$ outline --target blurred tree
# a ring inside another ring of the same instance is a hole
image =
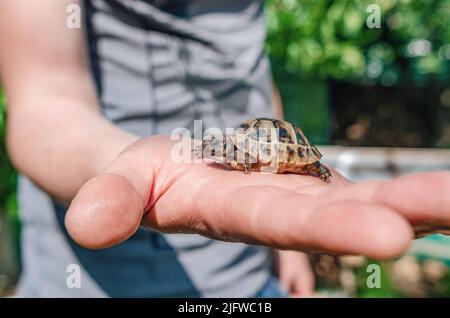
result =
[[[266,9],[268,20],[267,50],[271,59],[274,75],[284,101],[287,118],[303,128],[312,141],[319,144],[333,142],[346,145],[425,147],[429,146],[450,147],[450,25],[447,20],[450,15],[450,0],[268,0]],[[380,28],[370,28],[367,22],[372,13],[368,8],[373,5],[378,6],[380,13]]]
[[[267,49],[276,68],[281,67],[290,72],[297,73],[306,78],[319,78],[339,80],[353,80],[378,81],[385,85],[393,85],[401,81],[427,81],[431,76],[443,80],[448,80],[450,67],[450,25],[447,20],[450,15],[450,0],[302,0],[268,0],[267,5],[268,27]],[[381,13],[381,28],[369,28],[366,23],[370,13],[366,9],[372,4],[378,5]]]

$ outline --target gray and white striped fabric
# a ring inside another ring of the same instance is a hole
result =
[[[264,54],[265,26],[262,1],[252,0],[174,0],[145,1],[141,0],[92,0],[86,2],[87,36],[93,71],[104,116],[126,130],[142,136],[171,133],[174,128],[183,127],[193,130],[194,119],[203,119],[203,128],[214,127],[221,128],[234,127],[250,117],[271,117],[271,80],[268,60]],[[166,296],[247,297],[255,295],[269,279],[271,262],[270,252],[267,248],[215,241],[196,235],[164,235],[141,228],[132,238],[116,247],[99,251],[89,251],[78,246],[70,239],[64,229],[63,220],[65,211],[28,180],[20,177],[20,200],[23,225],[23,274],[19,290],[20,295],[27,296],[162,297]],[[82,281],[80,288],[67,288],[68,264],[77,264],[81,267]]]

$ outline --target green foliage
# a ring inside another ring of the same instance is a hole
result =
[[[11,213],[15,213],[16,209],[15,197],[16,181],[16,174],[9,160],[7,155],[5,143],[6,129],[6,112],[4,95],[0,89],[0,214],[3,211],[8,211]]]
[[[267,49],[275,68],[282,68],[294,73],[307,77],[342,80],[363,80],[371,82],[380,82],[385,85],[393,85],[399,82],[412,80],[420,82],[432,77],[443,80],[448,80],[450,68],[450,24],[448,20],[450,13],[450,0],[277,0],[269,0],[266,9],[269,27],[267,42]],[[381,28],[368,28],[366,21],[373,12],[366,10],[370,4],[379,4],[381,16]]]
[[[316,144],[327,144],[329,141],[329,127],[328,90],[327,85],[324,81],[318,80],[300,80],[294,76],[289,76],[289,74],[278,76],[276,81],[280,91],[283,101],[284,112],[285,118],[294,124],[302,128],[312,143]]]
[[[405,296],[400,292],[394,288],[391,282],[391,276],[389,270],[390,262],[381,262],[373,260],[369,263],[379,265],[381,270],[381,277],[380,288],[368,288],[366,284],[367,274],[365,266],[355,270],[357,284],[356,287],[356,296],[362,298],[377,298],[400,297]]]

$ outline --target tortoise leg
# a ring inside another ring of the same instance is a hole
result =
[[[230,163],[229,164],[229,165],[232,169],[240,171],[244,171],[247,175],[248,174],[250,173],[252,169],[252,165],[250,164],[247,165],[246,163],[239,163],[239,162],[235,160]]]
[[[331,173],[330,171],[326,166],[322,165],[318,160],[317,162],[308,166],[307,169],[310,172],[317,174],[320,178],[322,180],[328,183],[329,181],[330,183]]]

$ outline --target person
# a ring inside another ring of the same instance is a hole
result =
[[[66,28],[67,6],[82,3],[72,0],[19,0],[0,2],[0,72],[8,103],[8,148],[11,159],[21,174],[19,186],[20,212],[22,220],[23,271],[18,295],[33,297],[57,296],[194,297],[201,296],[268,297],[287,296],[272,273],[273,253],[268,247],[283,250],[279,255],[280,277],[289,292],[302,295],[306,280],[298,269],[308,270],[304,254],[296,251],[324,251],[342,254],[361,254],[380,259],[394,257],[406,251],[414,237],[414,226],[450,226],[450,172],[425,173],[387,181],[351,182],[334,171],[329,185],[312,176],[246,173],[221,169],[205,164],[175,163],[170,157],[175,142],[167,136],[177,127],[193,128],[193,119],[201,119],[204,127],[233,127],[252,116],[273,116],[270,66],[263,52],[265,29],[262,0],[203,1],[94,0],[84,2],[86,25],[79,29]]]

